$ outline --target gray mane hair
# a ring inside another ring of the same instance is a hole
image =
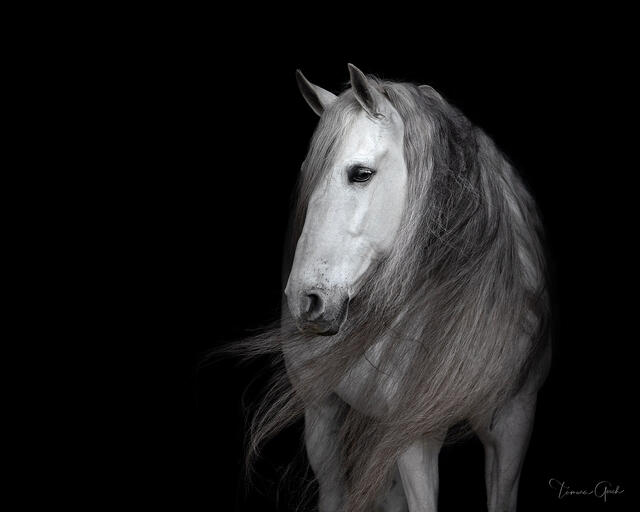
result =
[[[369,83],[395,107],[405,124],[404,151],[409,175],[407,204],[402,225],[391,253],[367,271],[361,290],[350,302],[348,318],[338,334],[326,338],[298,332],[285,306],[280,324],[234,346],[233,350],[246,356],[270,354],[274,357],[274,380],[258,409],[250,431],[249,460],[264,441],[303,415],[304,408],[328,397],[359,360],[371,353],[377,353],[365,392],[369,402],[381,404],[379,416],[369,418],[344,404],[341,416],[341,447],[331,464],[339,464],[347,481],[347,510],[364,512],[388,482],[390,470],[404,447],[420,436],[444,435],[451,426],[488,419],[505,401],[517,392],[548,341],[549,312],[541,224],[535,205],[516,173],[491,140],[431,88],[385,81],[369,76]],[[320,119],[301,170],[283,265],[285,281],[304,222],[309,197],[332,161],[350,123],[360,107],[350,89],[343,92]],[[285,359],[305,361],[294,369],[285,364]]]

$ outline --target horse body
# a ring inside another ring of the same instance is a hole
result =
[[[547,330],[548,305],[540,224],[533,201],[514,171],[484,132],[473,126],[429,87],[378,81],[350,65],[351,88],[338,97],[298,76],[300,91],[321,120],[303,170],[292,232],[292,258],[285,291],[287,303],[277,335],[297,401],[304,405],[307,455],[319,483],[320,512],[379,510],[389,512],[436,511],[438,482],[437,459],[448,428],[466,419],[485,446],[485,473],[489,512],[515,510],[519,475],[532,427],[537,393],[548,372],[550,352]]]

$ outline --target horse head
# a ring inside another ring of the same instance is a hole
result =
[[[331,118],[344,120],[342,125],[331,127],[338,136],[329,161],[316,162],[323,170],[309,198],[303,228],[296,247],[295,254],[285,291],[290,312],[300,330],[322,335],[332,335],[337,333],[347,317],[349,301],[357,294],[363,277],[374,262],[384,257],[391,250],[401,225],[406,202],[408,174],[403,151],[404,135],[404,124],[399,114],[382,92],[373,86],[360,70],[349,63],[351,88],[341,95],[357,106],[350,115]],[[297,78],[300,91],[312,110],[322,118],[333,109],[345,108],[335,94],[310,83],[298,70]]]

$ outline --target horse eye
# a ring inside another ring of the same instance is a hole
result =
[[[375,172],[371,169],[365,167],[355,166],[349,170],[349,182],[355,182],[360,183],[369,181]]]

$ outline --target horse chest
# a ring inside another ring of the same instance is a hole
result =
[[[345,374],[332,391],[336,393],[343,401],[361,413],[369,416],[380,417],[384,415],[393,407],[395,395],[404,369],[401,364],[393,365],[381,363],[388,340],[384,339],[370,347],[350,370]],[[290,379],[295,388],[298,377],[298,373],[303,366],[319,354],[311,348],[303,354],[283,349],[286,366]],[[326,392],[322,382],[317,382],[319,394]]]
[[[384,365],[384,369],[381,369],[381,361],[385,347],[385,339],[370,347],[365,354],[343,378],[334,391],[342,400],[362,414],[369,416],[379,417],[386,415],[393,407],[400,380],[404,371],[401,365]]]

